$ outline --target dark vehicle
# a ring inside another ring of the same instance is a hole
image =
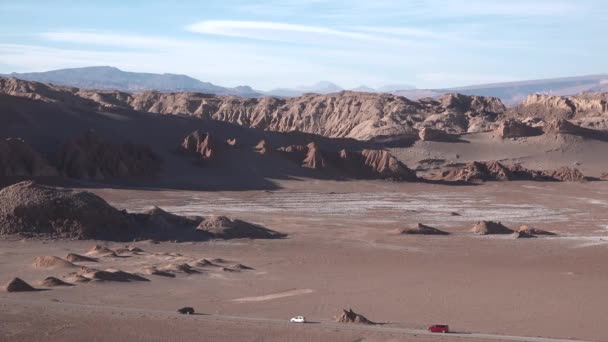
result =
[[[194,310],[192,307],[184,307],[180,309],[178,309],[178,313],[182,314],[186,314],[191,315],[189,314],[194,314],[195,311]]]
[[[433,325],[428,328],[429,333],[430,332],[437,333],[448,333],[449,331],[449,326],[447,325]]]

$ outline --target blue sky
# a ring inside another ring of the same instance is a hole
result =
[[[398,1],[376,0],[275,0],[253,1],[236,0],[210,1],[134,1],[16,1],[0,0],[0,73],[35,71],[95,65],[110,65],[131,71],[183,73],[224,86],[248,85],[264,90],[279,87],[289,87],[328,80],[345,87],[409,84],[422,88],[444,87],[504,81],[608,73],[608,0],[420,0]]]

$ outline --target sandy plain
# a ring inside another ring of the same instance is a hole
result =
[[[187,243],[133,243],[146,252],[123,258],[101,258],[96,267],[138,272],[147,266],[219,258],[253,268],[239,272],[227,272],[215,267],[196,274],[179,274],[174,278],[145,275],[151,282],[95,282],[31,293],[0,293],[0,340],[33,341],[203,340],[208,341],[431,341],[506,340],[537,341],[568,340],[608,341],[605,312],[607,307],[608,259],[608,184],[603,182],[577,183],[541,183],[527,182],[491,183],[474,186],[454,186],[364,181],[337,182],[307,179],[282,181],[278,191],[218,192],[90,189],[117,207],[139,212],[156,205],[178,214],[224,214],[257,223],[290,235],[280,240],[242,240]],[[34,268],[31,264],[35,256],[84,253],[97,242],[117,249],[125,244],[85,241],[0,240],[0,282],[4,283],[17,275],[32,284],[48,276],[62,277],[71,270]],[[507,236],[477,236],[468,231],[477,220],[497,220],[514,229],[524,224],[558,233],[556,237],[512,239]],[[335,324],[332,318],[349,307],[382,325],[367,327]],[[420,222],[452,233],[448,236],[408,236],[395,234],[393,230]],[[423,329],[434,323],[446,323],[458,334],[427,335]],[[287,323],[289,318],[301,314],[314,323],[302,326]],[[174,311],[183,306],[192,306],[202,315],[180,316]]]

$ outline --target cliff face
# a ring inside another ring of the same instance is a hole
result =
[[[385,94],[363,93],[348,91],[330,94],[309,94],[288,99],[270,98],[245,98],[230,96],[220,96],[188,92],[169,93],[149,92],[134,94],[117,91],[99,91],[49,85],[12,79],[0,79],[0,92],[15,96],[28,97],[46,101],[57,101],[95,106],[100,110],[114,110],[127,109],[162,114],[189,115],[228,122],[254,128],[280,132],[297,131],[322,135],[328,137],[386,141],[405,139],[417,140],[418,130],[427,127],[441,129],[449,133],[479,132],[495,129],[506,108],[497,98],[448,94],[436,99],[424,99],[412,101],[400,96]]]
[[[519,106],[513,110],[521,115],[526,115],[548,119],[580,119],[586,117],[599,116],[608,114],[608,93],[590,93],[574,96],[560,96],[538,95],[540,94],[531,95]]]

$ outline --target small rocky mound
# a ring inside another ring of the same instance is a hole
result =
[[[89,131],[81,137],[67,142],[62,149],[59,156],[59,171],[67,177],[100,181],[121,178],[134,178],[154,176],[160,171],[161,163],[160,159],[146,146],[131,144],[115,144],[104,141],[93,132]]]
[[[10,235],[14,234],[52,238],[116,240],[132,240],[134,236],[130,230],[130,223],[127,215],[111,206],[101,198],[89,192],[74,191],[67,189],[44,186],[30,181],[26,181],[4,188],[0,192],[0,235]]]
[[[253,270],[253,268],[248,266],[242,265],[244,264],[238,264],[239,263],[229,266],[230,269],[235,270],[240,270],[238,271],[245,270]]]
[[[212,139],[210,133],[203,133],[202,134],[200,130],[196,130],[188,135],[184,140],[181,146],[182,151],[192,154],[199,155],[203,160],[208,161],[214,159],[216,153],[216,149],[215,144]]]
[[[124,246],[126,247],[122,247],[115,250],[115,253],[119,255],[122,254],[139,254],[144,252],[143,250],[137,247],[131,246]]]
[[[511,237],[515,239],[526,238],[535,238],[536,236],[528,232],[524,231],[516,231],[511,234]]]
[[[473,182],[496,181],[534,180],[537,181],[553,181],[560,180],[553,177],[548,173],[540,171],[526,169],[521,164],[507,165],[496,161],[482,162],[475,161],[470,163],[447,168],[438,174],[433,174],[428,177],[429,180],[436,180],[454,182]]]
[[[543,134],[542,128],[531,126],[521,121],[514,119],[507,119],[500,124],[497,130],[500,137],[504,139],[505,138],[514,138],[536,136]]]
[[[86,267],[82,267],[78,274],[84,277],[92,280],[101,281],[121,282],[142,281],[149,281],[148,279],[135,274],[130,273],[122,271],[105,271],[99,270],[92,268]]]
[[[180,273],[193,274],[200,273],[200,272],[191,266],[185,263],[181,264],[170,264],[162,268],[162,271],[174,273]]]
[[[207,259],[202,259],[197,261],[193,264],[197,267],[223,267]]]
[[[558,169],[547,173],[548,176],[552,178],[560,181],[569,182],[584,182],[588,180],[578,169],[573,169],[566,167],[562,167]]]
[[[39,256],[34,259],[33,266],[37,268],[45,268],[49,269],[64,268],[75,267],[75,265],[68,261],[55,256]]]
[[[66,279],[68,282],[73,283],[86,283],[91,281],[92,280],[88,278],[81,275],[77,273],[71,273],[66,276],[62,278]]]
[[[458,140],[458,136],[453,134],[448,133],[443,130],[429,127],[423,127],[419,132],[419,136],[420,140],[425,141],[448,142],[453,142]]]
[[[52,177],[59,176],[59,172],[44,158],[21,139],[10,138],[0,142],[0,177]]]
[[[272,239],[281,238],[286,235],[255,224],[249,223],[241,220],[235,219],[234,220],[224,216],[211,216],[202,221],[196,229],[207,234],[212,238],[229,239],[247,238],[254,239]]]
[[[365,149],[361,151],[349,151],[345,149],[340,151],[338,159],[338,167],[346,173],[354,178],[373,179],[383,179],[399,181],[413,181],[417,180],[416,173],[401,162],[389,152],[384,150],[377,150]]]
[[[167,277],[174,278],[176,277],[175,274],[167,271],[160,270],[155,267],[147,267],[143,269],[142,273],[148,275],[153,275]]]
[[[73,253],[69,253],[66,257],[66,261],[67,260],[73,263],[76,262],[97,262],[99,261],[95,258],[88,257]]]
[[[523,225],[519,227],[518,232],[521,232],[533,235],[537,235],[554,236],[558,234],[555,234],[555,233],[535,228],[532,228],[526,225]]]
[[[13,278],[5,287],[5,291],[8,292],[26,292],[37,291],[37,289],[36,289],[21,279],[19,278]]]
[[[134,214],[141,222],[142,225],[148,227],[148,228],[153,227],[158,230],[168,230],[177,228],[194,228],[202,221],[202,217],[186,217],[170,213],[156,206],[142,214]]]
[[[351,309],[347,310],[341,310],[343,311],[341,315],[336,318],[336,322],[343,323],[348,323],[367,324],[369,325],[376,324],[365,317],[362,315],[356,313]]]
[[[99,245],[95,245],[85,254],[94,256],[103,257],[117,257],[117,255],[115,251],[104,246]]]
[[[418,223],[415,227],[411,228],[407,228],[399,230],[400,235],[401,234],[412,235],[449,235],[449,233],[438,229],[433,227],[428,226],[420,223]]]
[[[43,286],[48,287],[67,286],[74,286],[74,285],[54,277],[48,277],[41,281],[40,280],[40,285]]]
[[[487,221],[481,221],[477,222],[471,230],[471,232],[481,235],[506,234],[511,234],[515,232],[499,222]]]

